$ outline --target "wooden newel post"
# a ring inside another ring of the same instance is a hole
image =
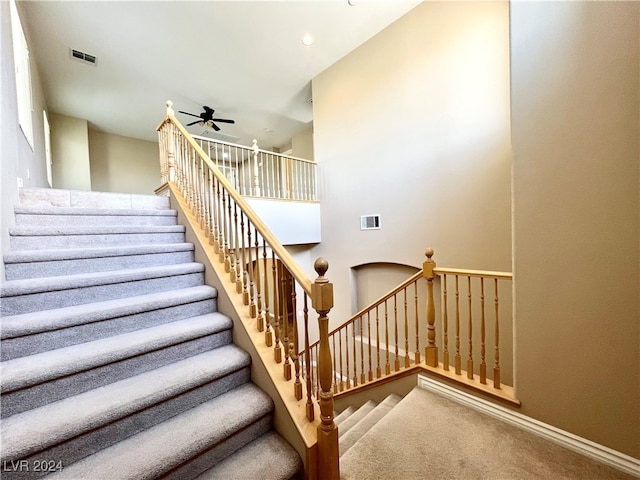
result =
[[[429,248],[425,252],[427,259],[423,264],[423,275],[427,282],[427,342],[425,349],[426,364],[433,367],[438,366],[438,349],[435,342],[436,335],[435,332],[435,308],[433,288],[434,271],[436,264],[432,257],[434,253],[433,249]]]
[[[317,428],[318,462],[318,479],[336,480],[340,479],[339,466],[338,429],[334,422],[333,415],[334,407],[332,385],[332,374],[333,368],[328,336],[328,314],[333,305],[333,286],[324,275],[328,269],[328,262],[322,258],[318,258],[314,264],[314,268],[318,275],[312,287],[312,305],[319,315],[319,336],[318,372],[320,383],[319,402],[321,417],[321,422]]]
[[[173,122],[169,119],[167,132],[168,132],[168,177],[168,182],[175,182],[176,171],[175,158],[175,135],[174,126]],[[166,112],[168,118],[174,116],[175,112],[172,108],[173,102],[169,100],[166,103]]]

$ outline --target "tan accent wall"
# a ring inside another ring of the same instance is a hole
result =
[[[313,127],[310,123],[305,129],[292,137],[291,144],[292,151],[291,155],[300,158],[310,160],[314,160],[313,137]]]
[[[49,118],[51,133],[52,172],[54,188],[74,190],[92,191],[89,152],[88,127],[87,120],[54,113],[50,113]]]
[[[330,315],[332,326],[339,324],[353,312],[351,268],[358,265],[383,262],[422,266],[426,246],[434,248],[436,261],[443,266],[511,271],[511,175],[509,102],[509,6],[507,2],[425,2],[313,79],[314,149],[319,168],[319,189],[322,206],[322,242],[313,253],[329,259],[328,277],[335,283],[335,306]],[[360,231],[360,215],[381,214],[381,230]]]
[[[160,185],[160,173],[158,143],[90,130],[89,135],[89,143],[91,170],[91,180],[94,191],[145,194],[153,194],[154,190]]]
[[[517,394],[522,402],[522,413],[640,459],[640,405],[639,162],[639,66],[640,3],[634,2],[515,2],[511,3],[514,228]]]

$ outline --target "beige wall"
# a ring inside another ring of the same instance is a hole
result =
[[[315,159],[319,167],[319,188],[322,205],[322,242],[313,253],[329,259],[328,277],[335,283],[335,307],[330,316],[334,326],[352,314],[350,267],[371,263],[388,262],[422,267],[425,247],[435,248],[435,260],[442,266],[511,271],[510,151],[509,98],[509,6],[507,2],[425,2],[315,78],[313,82]],[[360,215],[381,214],[381,230],[360,231]]]
[[[92,191],[89,152],[88,127],[87,120],[77,118],[59,114],[49,113],[49,120],[51,131],[51,144],[53,188]]]
[[[292,152],[292,156],[309,160],[314,160],[313,137],[313,127],[311,123],[303,131],[292,137],[291,144]]]
[[[511,3],[514,227],[517,388],[523,413],[640,459],[640,411],[639,158],[639,4],[635,2],[515,2]]]
[[[160,173],[158,143],[89,130],[89,143],[92,187],[95,191],[146,194],[153,194],[155,189],[160,185]]]

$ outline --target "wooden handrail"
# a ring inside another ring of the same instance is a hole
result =
[[[173,114],[168,113],[166,119],[158,126],[159,131],[165,123],[169,122],[176,126],[185,139],[207,165],[235,202],[245,213],[250,220],[255,225],[259,232],[282,262],[286,265],[290,272],[307,294],[311,295],[311,287],[312,281],[293,259],[289,253],[280,243],[270,230],[241,195],[235,189],[231,183],[219,170],[200,146],[195,142],[191,136],[175,117]]]
[[[245,146],[232,143],[216,139],[215,141],[211,138],[208,137],[190,134],[192,138],[226,145],[230,147],[241,148],[251,152],[266,153],[264,154],[275,155],[281,157],[315,165],[318,164],[313,160],[311,160],[284,154],[267,150],[261,149],[254,150],[250,147]]]
[[[457,275],[473,277],[482,277],[487,278],[506,279],[510,280],[513,278],[513,274],[510,272],[493,271],[475,270],[467,269],[451,268],[435,267],[433,270],[434,273],[438,275],[446,274],[449,275]]]
[[[331,388],[332,365],[328,342],[328,314],[333,305],[333,286],[324,275],[329,263],[319,258],[314,266],[318,276],[314,282],[309,278],[229,180],[174,116],[171,102],[167,102],[167,117],[158,127],[160,146],[161,176],[167,188],[161,187],[158,191],[168,190],[179,197],[178,203],[192,215],[191,225],[210,243],[205,248],[209,259],[218,256],[214,268],[224,287],[233,298],[234,307],[239,314],[244,328],[248,327],[244,320],[256,319],[255,327],[250,336],[280,395],[286,382],[292,387],[291,397],[281,397],[306,445],[307,475],[311,478],[339,480],[339,464],[337,427],[333,421],[333,392]],[[316,363],[317,371],[312,370],[308,334],[308,299],[317,313],[322,343]],[[297,296],[302,293],[302,325],[298,320]],[[300,353],[298,328],[304,328],[305,347]],[[312,385],[314,372],[320,388],[314,390]],[[315,435],[309,435],[309,427],[318,425]],[[303,399],[303,379],[306,384],[307,398]],[[282,377],[274,375],[276,370],[282,371]],[[319,407],[320,419],[316,420],[316,412]]]
[[[512,387],[501,383],[500,342],[501,321],[512,321],[504,315],[501,296],[510,295],[498,286],[513,279],[511,272],[439,267],[433,261],[433,250],[428,248],[422,269],[361,310],[330,332],[329,344],[334,348],[334,394],[341,394],[368,387],[373,383],[384,382],[385,378],[418,368],[441,376],[513,404],[519,405]],[[494,363],[492,386],[488,385],[490,363]],[[435,294],[436,278],[440,279],[439,285],[440,297],[439,304]],[[465,353],[467,370],[463,370],[461,352]],[[316,352],[319,342],[310,345],[311,352]],[[440,316],[436,310],[438,304],[443,309]]]

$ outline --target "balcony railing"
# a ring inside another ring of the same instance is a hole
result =
[[[253,148],[193,135],[195,141],[241,195],[271,199],[301,201],[317,201],[316,176],[316,164],[312,161],[265,150],[259,149],[256,139],[253,143]]]

